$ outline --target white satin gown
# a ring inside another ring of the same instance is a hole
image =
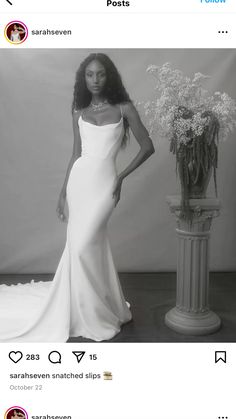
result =
[[[32,282],[28,284],[6,285],[0,285],[0,342],[66,342],[69,337],[83,337],[98,341],[109,340],[119,332],[122,324],[128,322],[132,317],[129,303],[125,301],[113,259],[107,233],[107,223],[114,208],[114,200],[112,194],[117,178],[117,174],[115,162],[117,154],[120,148],[124,132],[123,115],[119,122],[100,126],[94,125],[85,121],[81,115],[78,121],[80,130],[82,149],[81,155],[73,164],[67,184],[67,199],[69,212],[66,243],[53,280],[46,282]]]
[[[15,33],[14,32],[12,33],[11,34],[10,40],[13,42],[20,42],[21,40],[21,38],[19,32]]]

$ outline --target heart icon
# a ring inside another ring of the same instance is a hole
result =
[[[11,351],[9,354],[9,358],[15,363],[17,363],[22,359],[23,355],[21,351]]]

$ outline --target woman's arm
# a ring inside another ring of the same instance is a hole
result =
[[[78,112],[74,111],[73,114],[73,129],[74,139],[73,150],[71,158],[68,165],[64,182],[61,191],[60,195],[64,196],[65,198],[66,194],[66,189],[69,176],[72,167],[76,159],[80,157],[81,155],[81,140],[79,128],[78,123],[78,119],[80,114],[79,110]]]
[[[121,187],[123,179],[127,176],[132,172],[146,160],[155,152],[155,148],[147,130],[143,124],[135,107],[131,102],[125,103],[127,104],[122,105],[124,117],[128,120],[128,122],[133,134],[140,146],[140,150],[136,156],[124,170],[119,174],[116,186],[113,192],[113,198],[115,195],[115,206],[120,198]]]
[[[155,148],[147,130],[143,124],[136,109],[132,103],[128,103],[123,106],[123,112],[124,116],[128,121],[130,127],[140,147],[140,151],[127,167],[119,175],[119,179],[122,180],[127,176],[139,166],[155,152]]]
[[[71,158],[68,165],[65,178],[59,197],[57,208],[57,212],[58,216],[61,221],[65,221],[66,217],[64,211],[65,204],[66,198],[66,191],[69,175],[72,167],[76,159],[77,160],[81,155],[81,140],[79,128],[78,124],[78,120],[80,113],[79,111],[74,111],[73,114],[73,129],[74,139],[73,150]]]

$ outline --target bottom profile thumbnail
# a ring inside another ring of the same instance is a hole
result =
[[[17,406],[13,406],[8,409],[5,414],[4,419],[28,419],[28,416],[26,411],[21,407]]]

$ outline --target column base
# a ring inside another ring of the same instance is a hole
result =
[[[194,313],[184,312],[179,310],[175,307],[166,313],[165,318],[165,323],[168,327],[177,332],[187,335],[205,335],[210,334],[215,332],[219,329],[221,325],[221,321],[217,314],[211,311],[209,311],[202,313]]]

